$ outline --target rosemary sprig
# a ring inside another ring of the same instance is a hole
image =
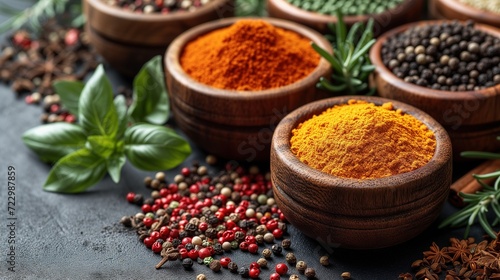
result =
[[[235,13],[237,17],[254,16],[264,16],[266,15],[265,2],[264,0],[236,0],[235,5]]]
[[[464,208],[445,219],[439,226],[440,229],[447,226],[456,227],[466,226],[464,237],[468,236],[470,231],[470,227],[478,220],[481,226],[489,236],[496,239],[496,233],[492,227],[498,225],[500,221],[500,205],[499,201],[500,195],[500,170],[498,170],[493,172],[485,174],[474,174],[473,176],[483,188],[482,190],[477,192],[474,194],[469,194],[460,192],[459,194],[468,205]],[[500,153],[492,153],[484,152],[469,151],[461,153],[461,156],[469,158],[488,159],[500,159]],[[491,223],[488,219],[487,214],[490,208],[496,216]],[[492,185],[487,184],[483,181],[487,179],[494,179]],[[500,136],[496,139],[500,141]]]
[[[35,2],[29,7],[23,10],[13,8],[5,3],[0,3],[0,13],[12,16],[11,18],[0,24],[0,34],[9,30],[17,30],[28,24],[34,29],[39,29],[42,23],[45,19],[54,17],[65,12],[66,8],[69,7],[72,12],[78,11],[77,17],[73,20],[72,24],[79,27],[83,22],[81,12],[81,3],[74,3],[70,5],[71,0],[41,0],[37,1],[27,1],[30,2]]]
[[[337,10],[336,15],[338,20],[337,24],[330,25],[330,28],[335,35],[335,40],[332,40],[333,48],[333,55],[312,42],[312,47],[331,64],[333,72],[331,78],[331,82],[327,79],[321,78],[317,85],[318,87],[335,93],[356,94],[364,94],[371,95],[375,92],[375,88],[369,88],[369,77],[376,67],[371,64],[368,54],[370,49],[376,41],[373,37],[373,26],[374,22],[372,18],[368,21],[366,27],[360,22],[355,23],[348,31],[341,12]]]

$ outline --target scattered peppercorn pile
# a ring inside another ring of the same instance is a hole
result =
[[[335,15],[337,10],[339,10],[345,15],[356,15],[375,14],[382,13],[387,10],[397,7],[401,3],[405,0],[324,0],[320,1],[316,0],[288,0],[289,3],[304,10],[329,15]]]
[[[439,247],[435,242],[431,245],[429,251],[423,252],[423,259],[414,261],[411,266],[415,273],[403,273],[399,275],[399,279],[404,280],[422,279],[435,280],[440,279],[440,275],[446,275],[444,279],[475,279],[479,280],[490,279],[497,279],[500,275],[500,264],[499,260],[500,254],[500,239],[498,234],[495,240],[485,240],[477,244],[474,238],[470,237],[465,240],[460,240],[456,238],[451,238],[449,247]]]
[[[475,28],[472,20],[465,23],[455,21],[438,24],[429,24],[411,28],[390,38],[383,44],[382,51],[383,63],[398,77],[407,82],[438,90],[455,91],[468,91],[477,90],[500,84],[500,39]]]
[[[169,14],[175,12],[188,12],[193,11],[214,0],[102,0],[109,5],[119,7],[125,10],[129,10],[138,13],[150,14],[153,13]]]
[[[181,261],[184,269],[190,269],[194,262],[208,266],[212,271],[217,272],[223,268],[245,277],[258,278],[262,269],[268,266],[267,260],[274,256],[275,260],[284,256],[286,263],[277,263],[269,279],[278,279],[289,271],[288,265],[297,266],[297,270],[308,278],[314,278],[316,274],[315,270],[296,258],[292,252],[284,253],[291,248],[291,239],[282,239],[287,233],[286,219],[276,205],[272,192],[268,173],[262,175],[257,167],[252,167],[247,171],[240,166],[226,164],[225,169],[215,176],[209,176],[207,167],[195,164],[190,168],[186,167],[169,183],[163,172],[156,173],[155,178],[145,177],[145,186],[152,190],[151,197],[145,199],[141,194],[127,193],[127,201],[141,206],[142,211],[133,216],[125,216],[120,220],[123,225],[134,228],[145,246],[163,257],[155,268],[160,269],[167,261]],[[248,265],[237,264],[224,254],[237,250],[257,255],[260,251],[262,257]],[[206,162],[213,162],[214,158],[209,156]],[[329,265],[323,256],[322,265]],[[205,279],[203,274],[198,279]]]

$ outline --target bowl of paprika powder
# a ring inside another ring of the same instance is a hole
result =
[[[165,55],[166,83],[168,87],[172,110],[177,125],[200,147],[210,153],[224,158],[245,161],[268,161],[270,145],[273,132],[279,121],[291,111],[309,102],[325,97],[327,95],[315,86],[320,77],[329,77],[332,67],[311,48],[311,41],[331,52],[331,45],[320,33],[295,23],[276,19],[249,18],[245,19],[231,18],[203,24],[184,33],[172,42]]]
[[[272,141],[270,166],[275,200],[288,221],[307,235],[324,244],[353,249],[372,249],[388,247],[404,242],[418,235],[436,220],[447,198],[452,178],[452,151],[449,136],[440,124],[424,112],[407,104],[379,97],[355,96],[345,96],[321,100],[303,106],[286,116],[277,127]]]
[[[199,7],[191,7],[187,9],[179,7],[178,1],[157,0],[148,2],[140,0],[130,4],[125,4],[133,1],[83,0],[83,7],[86,20],[86,28],[91,43],[99,54],[120,73],[132,78],[148,60],[157,55],[163,55],[167,47],[178,35],[191,28],[200,24],[224,17],[231,17],[234,13],[234,0],[211,0]]]

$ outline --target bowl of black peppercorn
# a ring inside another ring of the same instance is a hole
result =
[[[500,30],[489,26],[472,22],[435,20],[417,22],[401,26],[384,33],[377,41],[370,51],[370,59],[376,67],[374,74],[377,90],[380,96],[404,102],[420,109],[432,116],[445,128],[452,140],[454,159],[460,161],[460,153],[469,150],[494,151],[500,150],[500,142],[496,139],[500,134]]]

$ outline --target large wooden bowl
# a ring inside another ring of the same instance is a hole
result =
[[[429,226],[438,216],[447,197],[452,178],[452,151],[449,136],[441,125],[427,114],[418,109],[400,102],[378,97],[354,96],[344,96],[317,101],[301,107],[285,117],[276,128],[272,141],[270,166],[274,195],[277,203],[287,219],[296,227],[312,238],[329,245],[355,249],[372,249],[392,246],[408,240],[416,236]],[[431,160],[421,168],[405,173],[383,178],[359,180],[336,177],[313,168],[301,162],[290,150],[291,131],[304,121],[335,105],[347,103],[349,99],[365,100],[378,105],[391,101],[395,108],[413,116],[429,127],[436,137],[436,150]]]
[[[455,159],[460,159],[460,152],[470,150],[495,151],[500,149],[500,141],[495,140],[500,134],[500,85],[480,90],[456,92],[436,90],[406,82],[393,74],[382,62],[381,51],[383,44],[391,37],[416,25],[435,24],[443,21],[423,21],[402,26],[385,33],[380,37],[370,51],[370,59],[376,67],[374,74],[378,94],[383,97],[398,100],[416,107],[426,112],[443,125],[450,135],[452,141]],[[500,30],[484,25],[476,24],[476,28],[500,37]]]
[[[199,146],[206,151],[224,158],[249,161],[268,161],[272,134],[279,121],[288,113],[305,104],[323,97],[324,93],[318,90],[315,86],[320,77],[329,77],[331,72],[331,65],[322,58],[314,71],[307,77],[289,85],[277,88],[259,91],[240,91],[219,89],[198,82],[192,78],[185,72],[180,64],[179,59],[184,47],[187,43],[200,36],[214,30],[229,26],[240,19],[232,18],[207,23],[190,30],[174,40],[166,52],[165,59],[166,79],[170,97],[172,110],[178,126]],[[266,18],[267,21],[275,26],[298,33],[316,43],[323,48],[331,52],[331,45],[321,34],[295,23],[277,19]]]
[[[156,14],[138,14],[108,5],[101,0],[83,0],[85,16],[87,20],[86,28],[91,42],[99,53],[118,71],[127,76],[134,76],[144,63],[156,55],[163,55],[167,47],[178,35],[191,28],[203,23],[224,17],[229,17],[233,15],[234,4],[232,0],[215,0],[194,11],[174,13],[168,15]]]
[[[421,19],[424,2],[423,0],[406,0],[395,8],[391,9],[379,14],[370,15],[346,16],[344,18],[345,23],[350,26],[357,22],[362,22],[366,23],[371,16],[375,19],[374,30],[374,34],[377,36],[390,29],[396,26]],[[337,18],[333,16],[325,15],[304,10],[297,7],[284,0],[267,0],[268,12],[271,17],[281,18],[303,24],[323,33],[329,32],[328,23],[337,23]]]
[[[430,13],[437,17],[442,17],[446,19],[453,20],[453,19],[460,20],[472,20],[479,23],[483,23],[489,25],[500,28],[500,14],[478,9],[474,7],[460,2],[456,0],[433,0],[429,2],[429,9],[435,13]]]

